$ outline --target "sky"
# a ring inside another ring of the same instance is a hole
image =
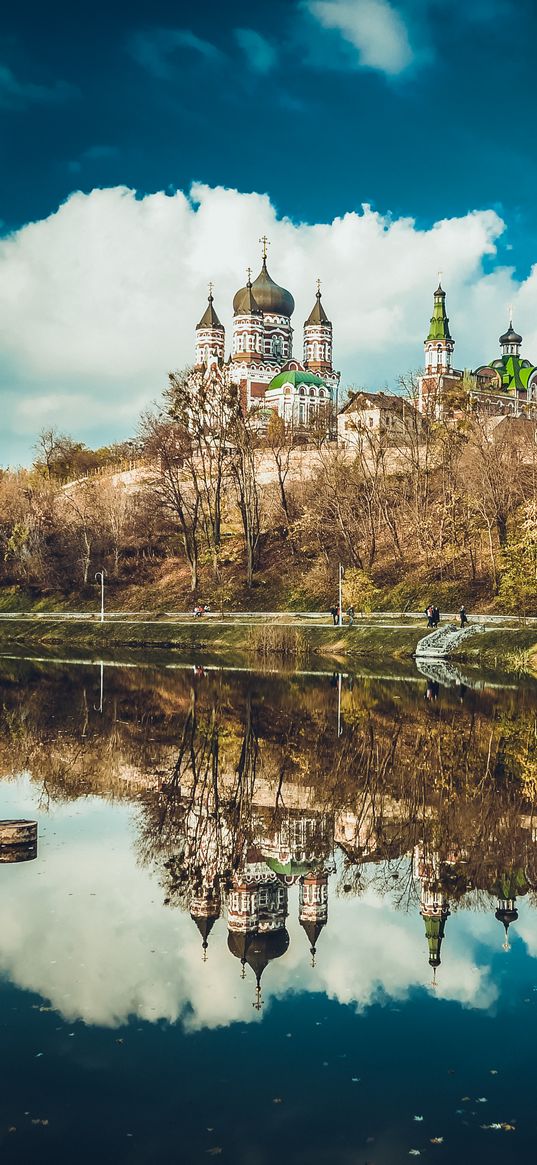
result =
[[[90,6],[29,1],[4,11],[0,41],[0,465],[26,463],[40,428],[54,425],[93,446],[134,435],[140,410],[161,393],[169,370],[192,362],[194,327],[202,313],[210,279],[221,320],[230,328],[232,295],[260,261],[259,237],[269,235],[269,271],[295,295],[295,351],[300,353],[302,324],[313,303],[316,278],[321,277],[325,307],[333,323],[335,362],[345,386],[393,387],[398,374],[419,367],[439,269],[447,292],[457,367],[474,367],[495,357],[511,304],[525,355],[537,362],[537,234],[535,112],[532,47],[537,37],[537,10],[532,0],[283,0],[187,5],[179,0],[98,0]]]

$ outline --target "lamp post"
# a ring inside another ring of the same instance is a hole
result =
[[[100,620],[102,624],[104,621],[104,598],[105,580],[106,572],[104,568],[99,571],[95,573],[95,579],[100,580],[101,588],[101,607]]]
[[[338,569],[338,601],[339,607],[338,624],[340,628],[342,625],[342,582],[344,574],[344,567],[340,562]]]

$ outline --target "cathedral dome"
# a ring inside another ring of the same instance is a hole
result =
[[[290,292],[276,284],[269,275],[264,257],[261,271],[253,284],[253,292],[257,303],[262,311],[287,317],[291,316],[295,307],[294,299]]]
[[[499,339],[500,346],[513,345],[522,345],[522,337],[514,330],[512,320],[509,325],[509,329]]]
[[[251,280],[249,279],[245,287],[239,289],[236,293],[233,300],[233,310],[235,315],[244,315],[261,314],[261,309],[253,293]]]

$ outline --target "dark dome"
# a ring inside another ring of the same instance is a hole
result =
[[[512,322],[511,320],[507,332],[500,336],[499,340],[500,346],[512,344],[520,345],[522,342],[522,337],[514,331]]]
[[[275,958],[279,958],[286,952],[289,945],[289,936],[286,929],[282,928],[275,931],[261,933],[245,933],[229,932],[228,937],[228,948],[231,954],[249,964],[256,976],[260,976],[267,964]]]
[[[261,271],[253,284],[255,299],[262,311],[290,317],[294,311],[295,305],[294,299],[290,292],[276,284],[269,275],[264,258]]]
[[[261,314],[261,309],[256,299],[253,294],[251,281],[249,281],[246,286],[238,290],[233,299],[233,310],[235,315],[244,315]]]

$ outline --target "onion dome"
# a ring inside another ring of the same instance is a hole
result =
[[[499,337],[499,342],[501,346],[514,345],[522,345],[522,336],[520,335],[514,330],[512,320],[510,320],[509,327],[506,333]]]
[[[197,326],[197,329],[222,328],[223,326],[220,321],[214,308],[214,302],[211,290],[208,297],[208,305],[202,317]]]
[[[257,304],[263,312],[290,317],[294,311],[295,305],[294,299],[290,292],[276,284],[269,275],[266,262],[266,257],[263,257],[262,269],[253,284],[253,290]]]
[[[312,310],[308,318],[305,322],[304,327],[321,324],[330,324],[321,301],[321,292],[319,287],[316,294],[316,301]]]
[[[508,932],[510,924],[518,920],[518,912],[515,906],[515,899],[507,901],[499,901],[498,908],[495,912],[495,919],[503,924],[505,932],[504,950],[509,950]]]
[[[262,314],[261,309],[256,299],[253,294],[250,276],[250,272],[248,272],[248,280],[246,286],[240,289],[235,295],[233,301],[233,309],[235,315],[243,315]]]
[[[256,979],[256,1000],[254,1005],[258,1011],[261,1005],[260,985],[263,972],[269,962],[285,954],[289,945],[289,935],[286,929],[281,928],[276,931],[272,931],[265,933],[252,932],[245,934],[230,932],[228,936],[228,948],[231,954],[240,959],[243,967],[248,964],[253,971]]]

